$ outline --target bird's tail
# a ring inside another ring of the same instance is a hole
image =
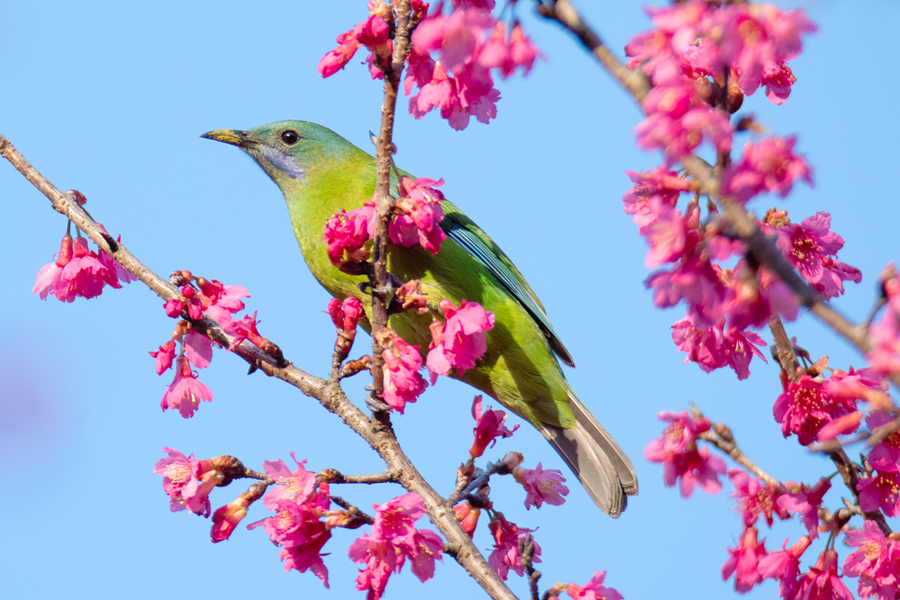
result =
[[[627,496],[638,494],[638,483],[634,469],[628,457],[602,425],[570,390],[570,405],[576,418],[576,429],[566,429],[544,424],[540,430],[542,434],[565,461],[593,500],[606,513],[616,519],[627,506]]]

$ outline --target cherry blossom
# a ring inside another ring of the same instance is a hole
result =
[[[485,352],[487,348],[485,332],[494,326],[494,314],[483,309],[480,304],[462,299],[458,307],[447,298],[440,301],[440,307],[446,319],[446,323],[433,322],[431,326],[432,339],[426,361],[433,385],[439,375],[449,375],[451,368],[455,368],[457,374],[462,375],[465,371],[474,367],[476,362]]]
[[[735,574],[734,588],[738,593],[747,593],[753,586],[762,581],[762,577],[759,572],[759,561],[767,555],[764,545],[764,540],[758,541],[758,530],[754,527],[749,527],[744,530],[737,548],[727,548],[730,556],[722,568],[722,579],[726,580]]]
[[[498,437],[509,437],[518,429],[519,425],[515,425],[511,430],[505,426],[506,415],[505,411],[489,409],[482,411],[482,395],[474,397],[472,408],[472,415],[476,423],[474,430],[474,441],[469,451],[472,457],[480,457],[486,448],[495,444]]]
[[[520,527],[506,520],[502,513],[496,513],[490,523],[489,528],[494,539],[494,548],[488,559],[489,564],[503,580],[507,580],[509,569],[513,570],[520,577],[524,575],[519,546],[519,540],[535,530]],[[533,562],[541,562],[540,556],[542,552],[538,543],[534,541],[534,553]]]
[[[518,467],[513,470],[513,476],[518,483],[522,484],[527,494],[524,503],[527,510],[533,505],[539,509],[544,502],[551,505],[562,505],[565,501],[564,496],[568,495],[570,489],[563,484],[566,480],[558,469],[543,470],[542,465],[540,461],[534,470]]]
[[[190,418],[199,407],[200,401],[212,401],[213,395],[210,389],[196,378],[196,377],[186,356],[179,356],[176,361],[175,377],[162,397],[161,406],[163,411],[170,409],[177,409],[184,418]]]

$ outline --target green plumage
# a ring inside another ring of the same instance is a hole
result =
[[[388,270],[404,282],[418,278],[429,301],[429,311],[423,314],[409,311],[391,316],[389,323],[409,344],[420,346],[424,354],[431,339],[429,326],[435,316],[443,318],[437,303],[445,297],[458,305],[462,299],[477,302],[495,314],[495,325],[487,334],[487,353],[459,379],[484,392],[537,427],[577,474],[596,503],[615,517],[625,508],[625,494],[637,493],[637,482],[630,462],[619,447],[579,401],[565,379],[553,352],[571,365],[571,358],[552,330],[540,301],[508,258],[483,231],[450,202],[442,202],[445,218],[441,225],[448,235],[436,256],[421,247],[390,247]],[[366,305],[371,301],[357,286],[366,278],[345,274],[330,263],[323,240],[324,224],[337,212],[356,209],[373,197],[375,186],[375,159],[328,129],[303,121],[281,121],[247,131],[218,130],[203,136],[236,145],[252,156],[283,191],[299,247],[312,274],[337,299],[353,295]]]

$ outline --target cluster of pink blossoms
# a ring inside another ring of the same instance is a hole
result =
[[[44,301],[51,293],[61,302],[73,302],[76,297],[90,299],[100,295],[104,287],[121,288],[123,283],[129,283],[137,279],[102,249],[95,251],[89,249],[88,240],[79,234],[74,240],[67,232],[61,241],[59,253],[54,261],[43,266],[39,271],[32,291]],[[79,206],[87,203],[84,195],[76,190],[70,190],[66,193],[75,198]]]
[[[186,313],[191,320],[201,320],[205,314],[216,321],[226,333],[234,337],[229,350],[246,340],[264,349],[272,345],[258,333],[256,315],[245,315],[239,320],[232,316],[246,307],[241,299],[250,296],[248,289],[238,285],[224,285],[218,281],[193,276],[189,271],[180,271],[173,274],[173,278],[182,284],[180,298],[167,301],[164,305],[168,317],[179,319]],[[175,363],[175,378],[164,393],[161,403],[163,411],[170,409],[178,410],[184,418],[191,418],[199,407],[199,401],[211,401],[213,397],[211,390],[197,379],[197,374],[193,369],[203,369],[208,367],[212,359],[212,341],[192,328],[187,320],[180,320],[176,326],[171,339],[149,354],[156,359],[155,366],[157,374],[161,375]],[[180,343],[180,351],[176,356],[176,342]]]
[[[455,130],[466,128],[472,116],[484,124],[496,117],[496,102],[500,99],[491,71],[496,70],[506,79],[519,67],[527,74],[540,53],[524,34],[518,20],[514,21],[508,36],[504,22],[493,17],[494,0],[451,0],[452,10],[448,17],[443,14],[443,2],[428,16],[429,4],[414,0],[412,4],[412,20],[418,23],[412,35],[412,48],[407,60],[407,71],[404,81],[405,94],[410,95],[414,86],[419,86],[419,92],[410,98],[409,113],[418,119],[434,109],[439,109],[441,115]],[[336,38],[339,46],[321,58],[318,68],[323,77],[329,77],[346,65],[361,46],[371,51],[366,60],[372,79],[383,79],[383,69],[389,66],[393,47],[389,24],[394,22],[392,6],[380,0],[371,0],[368,5],[371,17]],[[432,51],[441,53],[437,58],[432,56]]]
[[[399,197],[394,206],[394,214],[389,225],[389,235],[394,244],[409,247],[418,244],[433,254],[437,254],[446,235],[439,225],[445,216],[440,204],[444,199],[443,193],[435,188],[444,184],[443,179],[418,178],[414,180],[406,176],[400,176],[398,188]],[[370,259],[372,242],[375,236],[375,197],[362,207],[349,212],[343,211],[333,216],[325,225],[324,237],[330,262],[339,269],[346,264]]]
[[[644,456],[649,461],[662,463],[664,470],[664,483],[671,488],[681,478],[680,491],[682,496],[687,498],[691,495],[696,485],[706,492],[712,494],[718,493],[722,486],[718,476],[726,474],[726,467],[721,458],[710,454],[708,447],[698,448],[696,441],[698,436],[712,427],[710,421],[705,418],[694,419],[684,409],[678,413],[663,411],[658,414],[656,418],[669,423],[660,437],[650,442],[644,449]]]

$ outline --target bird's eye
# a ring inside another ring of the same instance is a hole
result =
[[[281,134],[281,138],[284,143],[290,146],[295,145],[299,140],[300,136],[296,131],[292,130],[286,130]]]

